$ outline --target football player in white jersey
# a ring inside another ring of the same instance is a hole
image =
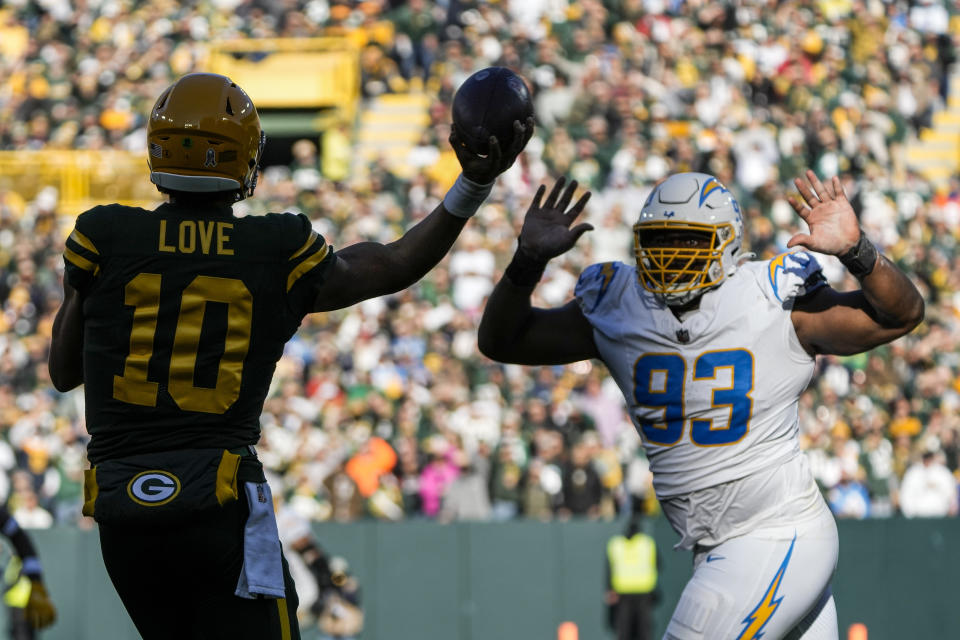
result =
[[[803,199],[790,197],[791,204],[810,230],[794,236],[787,245],[836,256],[862,284],[858,291],[838,292],[826,283],[815,256],[799,249],[766,261],[750,261],[742,246],[743,224],[737,200],[715,177],[699,173],[674,174],[653,189],[634,228],[636,264],[606,263],[589,266],[578,279],[574,301],[555,309],[534,309],[529,298],[548,260],[568,250],[591,225],[574,223],[590,194],[570,207],[577,184],[559,180],[541,206],[545,187],[541,187],[525,217],[516,254],[487,303],[479,331],[480,351],[498,361],[525,364],[555,364],[597,358],[603,361],[619,385],[650,460],[656,492],[667,518],[681,537],[678,547],[694,550],[694,572],[675,608],[665,640],[837,639],[839,629],[829,583],[837,562],[838,544],[836,525],[816,486],[798,441],[798,398],[812,378],[816,354],[854,354],[891,341],[913,329],[923,318],[924,300],[906,275],[879,253],[863,233],[837,178],[824,185],[811,171],[794,183]]]

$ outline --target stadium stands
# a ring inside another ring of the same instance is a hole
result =
[[[597,363],[530,369],[495,365],[477,353],[476,329],[485,296],[507,263],[523,212],[539,182],[564,172],[596,191],[586,214],[596,227],[573,252],[552,263],[536,294],[545,305],[567,300],[580,268],[595,261],[632,259],[630,225],[653,182],[671,172],[695,169],[716,174],[736,193],[746,212],[750,248],[763,258],[777,254],[798,226],[785,197],[791,178],[808,165],[824,175],[840,174],[870,236],[916,278],[928,302],[926,322],[910,336],[865,356],[823,358],[801,406],[801,430],[816,476],[838,516],[859,517],[912,513],[956,515],[960,432],[960,256],[957,248],[960,208],[952,67],[960,26],[960,10],[950,5],[854,0],[731,4],[658,0],[455,2],[410,1],[390,11],[386,2],[209,0],[183,5],[168,0],[84,3],[26,0],[0,8],[0,316],[0,493],[17,517],[43,524],[42,508],[58,522],[84,524],[79,512],[85,437],[82,394],[53,392],[45,367],[52,318],[59,302],[63,241],[77,212],[99,198],[143,203],[160,198],[143,179],[143,161],[117,160],[123,151],[145,159],[144,118],[155,96],[179,74],[207,68],[212,43],[240,39],[341,37],[357,46],[362,114],[391,103],[412,106],[396,142],[376,151],[377,128],[393,121],[386,110],[352,120],[290,150],[291,164],[266,169],[255,198],[237,205],[238,214],[302,210],[335,248],[366,239],[387,241],[432,209],[450,181],[449,106],[458,84],[479,67],[509,65],[531,81],[537,105],[538,133],[444,262],[408,292],[307,319],[277,368],[274,391],[265,406],[260,454],[295,509],[314,520],[423,517],[612,517],[631,493],[648,495],[649,473],[616,387]],[[923,455],[954,476],[944,496],[899,489],[909,471],[921,474]],[[586,497],[562,481],[574,446],[590,457],[603,489]],[[838,263],[826,260],[827,275],[838,288],[854,286]],[[451,485],[458,504],[444,504]],[[278,96],[292,87],[278,80]]]

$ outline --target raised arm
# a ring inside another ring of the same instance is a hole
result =
[[[593,339],[593,330],[574,301],[555,309],[532,308],[530,297],[549,260],[569,250],[580,236],[593,227],[584,223],[570,228],[589,200],[590,192],[585,194],[567,211],[577,186],[574,180],[563,190],[565,180],[561,176],[542,205],[545,186],[539,188],[524,220],[516,254],[488,300],[480,324],[478,338],[480,352],[492,359],[504,362],[522,364],[560,364],[600,357]]]
[[[825,186],[812,171],[807,171],[807,183],[799,178],[794,181],[804,201],[791,196],[789,200],[794,209],[810,226],[810,234],[798,234],[789,241],[788,246],[801,245],[811,250],[839,257],[841,261],[861,283],[861,290],[840,293],[829,287],[823,287],[811,296],[798,302],[793,311],[792,318],[800,342],[809,353],[848,355],[862,352],[891,341],[909,332],[923,320],[924,302],[918,290],[904,273],[885,257],[879,254],[860,229],[854,212],[836,176]]]
[[[64,280],[64,300],[55,317],[52,329],[52,338],[48,364],[49,373],[54,387],[61,392],[69,391],[83,383],[83,326],[82,299],[78,291]]]
[[[511,166],[533,133],[534,123],[532,117],[524,124],[514,121],[515,134],[511,147],[502,153],[496,137],[490,136],[490,153],[484,157],[473,153],[451,133],[450,142],[462,166],[462,173],[441,203],[429,215],[394,242],[387,244],[368,242],[354,244],[338,251],[330,273],[315,299],[313,311],[326,311],[346,307],[363,300],[399,291],[418,281],[446,255],[466,223],[489,193],[497,176]]]

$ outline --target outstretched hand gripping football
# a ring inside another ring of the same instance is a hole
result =
[[[546,199],[541,206],[541,201],[546,189],[545,185],[540,186],[524,219],[519,242],[521,249],[532,258],[545,263],[549,260],[569,250],[585,231],[594,229],[590,223],[582,223],[572,228],[570,227],[584,209],[591,196],[591,192],[584,193],[573,206],[568,209],[578,185],[577,181],[571,181],[564,190],[565,178],[561,176],[556,182]]]
[[[842,255],[857,244],[861,233],[856,215],[852,206],[847,199],[838,177],[834,176],[825,186],[813,171],[807,169],[806,174],[807,182],[800,178],[794,180],[795,186],[803,198],[803,202],[791,194],[787,196],[788,201],[796,212],[809,226],[809,234],[798,233],[788,241],[788,248],[800,245],[810,250],[831,255]]]
[[[478,184],[488,184],[512,165],[531,137],[534,130],[534,120],[531,116],[524,123],[514,120],[513,125],[515,134],[506,150],[502,150],[498,138],[492,134],[489,138],[489,146],[488,153],[484,155],[476,153],[469,148],[465,141],[460,139],[455,128],[451,131],[449,141],[458,159],[465,177]]]

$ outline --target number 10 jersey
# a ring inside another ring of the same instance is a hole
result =
[[[167,203],[152,211],[118,205],[99,206],[80,215],[65,245],[65,280],[82,295],[84,323],[83,364],[90,462],[142,453],[189,448],[233,447],[256,443],[259,438],[259,418],[276,364],[287,341],[313,306],[319,288],[335,256],[305,216],[288,213],[236,218],[229,207],[200,210]]]

